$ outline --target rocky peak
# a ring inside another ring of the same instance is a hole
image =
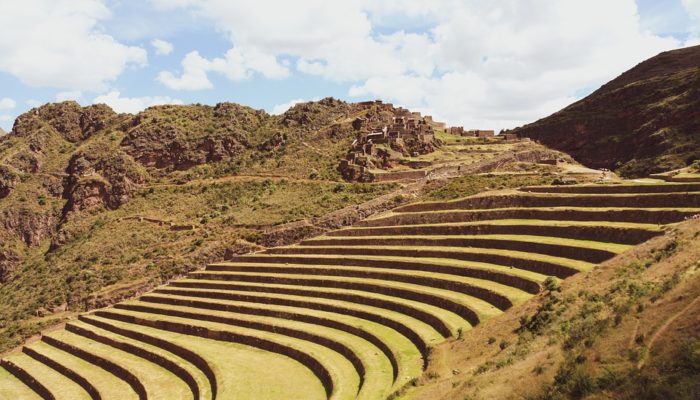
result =
[[[299,103],[292,107],[283,114],[281,122],[284,126],[291,127],[299,127],[305,130],[317,130],[322,128],[349,114],[352,108],[351,105],[345,102],[331,97],[328,97],[318,101]]]
[[[65,211],[72,211],[90,209],[100,205],[114,210],[129,200],[140,184],[144,183],[146,175],[142,168],[130,157],[121,150],[116,150],[103,144],[95,144],[73,154],[68,165],[64,188],[64,196],[67,200]]]
[[[105,128],[118,115],[111,108],[104,104],[99,104],[83,107],[73,100],[59,103],[53,103],[35,108],[18,117],[12,129],[12,134],[20,136],[29,136],[46,124],[52,128],[66,140],[70,142],[78,142],[86,139],[98,131]]]
[[[614,169],[626,177],[638,177],[653,173],[682,168],[700,157],[700,54],[700,45],[662,53],[639,64],[603,86],[590,95],[547,117],[512,131],[522,137],[529,137],[551,147],[568,153],[584,164],[592,167]]]
[[[220,103],[214,107],[203,105],[171,105],[150,107],[137,115],[125,129],[127,133],[121,144],[123,150],[147,167],[166,168],[177,170],[184,170],[203,163],[220,161],[234,157],[242,153],[249,145],[248,133],[258,129],[270,116],[263,111],[231,103]]]

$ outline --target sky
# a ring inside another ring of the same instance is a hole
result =
[[[700,0],[311,0],[0,0],[0,127],[9,132],[16,117],[34,107],[54,101],[75,100],[84,105],[104,102],[119,112],[135,113],[151,105],[234,102],[280,114],[297,102],[315,100],[330,96],[349,101],[380,99],[428,114],[451,125],[482,129],[513,128],[548,115],[585,96],[634,65],[663,51],[700,44]]]

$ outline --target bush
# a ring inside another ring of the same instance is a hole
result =
[[[698,159],[694,161],[693,162],[691,165],[691,170],[695,172],[700,172],[700,159]]]
[[[556,280],[552,277],[547,277],[543,283],[543,288],[551,292],[558,290],[558,286]]]

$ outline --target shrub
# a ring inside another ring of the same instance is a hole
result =
[[[544,280],[543,285],[544,289],[545,289],[551,292],[553,291],[557,291],[558,290],[558,286],[556,280],[552,277],[548,277]]]
[[[502,350],[506,349],[510,344],[507,340],[503,339],[499,344],[499,348]]]
[[[617,388],[623,385],[627,380],[625,375],[618,371],[607,369],[602,375],[598,377],[596,381],[597,387],[603,390],[609,390]]]
[[[700,172],[700,159],[696,159],[696,160],[692,162],[691,166],[691,170],[695,172]]]
[[[691,341],[684,343],[681,347],[680,353],[681,363],[682,366],[691,371],[696,373],[700,372],[700,340],[691,340]]]

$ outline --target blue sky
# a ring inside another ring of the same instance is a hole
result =
[[[16,116],[37,105],[72,98],[85,105],[103,101],[120,112],[136,112],[152,104],[236,102],[279,113],[295,102],[332,96],[350,101],[380,98],[433,115],[451,124],[474,128],[509,128],[543,117],[586,95],[625,70],[658,52],[700,43],[700,0],[524,0],[518,1],[430,0],[347,0],[339,3],[322,0],[279,1],[193,0],[0,0],[0,127],[9,130]]]

